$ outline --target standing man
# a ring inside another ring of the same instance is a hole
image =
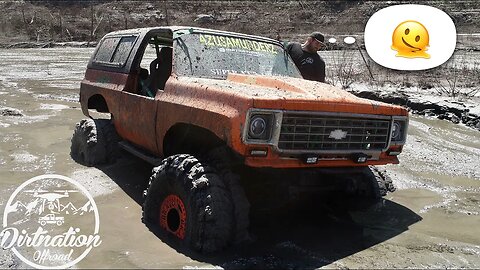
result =
[[[307,39],[304,44],[301,44],[296,42],[292,42],[287,45],[287,50],[300,72],[304,79],[322,82],[325,82],[325,63],[321,57],[317,53],[321,48],[325,46],[324,41],[324,35],[319,32],[313,32]]]

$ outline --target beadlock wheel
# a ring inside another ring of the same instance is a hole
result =
[[[173,234],[179,238],[183,240],[185,238],[185,234],[187,218],[187,213],[183,201],[176,195],[168,195],[162,202],[160,208],[159,220],[161,228],[162,228]]]
[[[223,249],[233,242],[234,234],[234,210],[230,192],[218,174],[215,168],[191,155],[185,154],[171,156],[163,160],[161,165],[154,169],[147,189],[144,193],[145,199],[142,208],[143,212],[142,217],[143,222],[154,231],[158,231],[161,237],[166,237],[165,240],[172,240],[177,244],[188,247],[203,253],[212,253]]]

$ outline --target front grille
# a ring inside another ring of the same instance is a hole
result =
[[[347,150],[355,151],[368,150],[381,150],[387,147],[389,139],[389,135],[390,121],[385,119],[344,117],[303,114],[297,114],[285,113],[283,117],[278,146],[281,150]]]

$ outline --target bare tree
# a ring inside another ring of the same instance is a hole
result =
[[[447,74],[444,76],[439,76],[435,78],[435,90],[441,95],[446,95],[453,98],[462,97],[472,97],[478,94],[480,90],[478,83],[474,80],[478,80],[480,74],[478,62],[474,62],[470,67],[466,60],[467,55],[457,56],[454,54],[450,60],[445,65],[442,71]]]
[[[65,27],[65,31],[66,33],[69,37],[70,41],[73,41],[73,36],[68,29],[68,28]]]
[[[25,13],[25,7],[23,4],[21,10],[22,15],[22,19],[23,21],[26,34],[29,36],[31,35],[31,25],[35,22],[36,16],[36,12],[35,12],[30,20],[27,20]]]
[[[91,29],[90,34],[90,41],[93,41],[94,38],[93,37],[94,22],[95,18],[94,13],[94,8],[92,4],[91,6],[91,24],[90,31]]]
[[[64,41],[63,40],[63,16],[61,11],[59,11],[59,19],[60,35],[60,40]]]
[[[0,28],[2,33],[6,33],[7,32],[6,27],[6,21],[4,16],[1,16],[1,28]]]
[[[127,10],[124,10],[123,14],[124,18],[124,29],[128,29],[128,21]]]
[[[96,33],[98,29],[98,28],[103,20],[104,16],[102,13],[102,15],[95,13],[95,11],[93,5],[91,7],[91,22],[90,41],[94,41],[96,38]],[[101,11],[98,12],[101,13]],[[98,18],[99,17],[101,18]]]
[[[359,79],[359,75],[363,73],[363,69],[359,67],[359,65],[355,63],[354,58],[355,51],[341,50],[343,51],[337,52],[335,51],[332,58],[332,66],[329,70],[328,78],[328,82],[334,85],[339,84],[344,89],[349,88],[351,84],[355,82]]]
[[[442,95],[443,94],[447,95],[447,96],[455,98],[459,93],[459,84],[458,86],[459,78],[459,72],[456,67],[451,67],[447,69],[449,75],[444,77],[444,79],[435,78],[436,85],[435,89],[438,93]]]
[[[167,0],[164,0],[164,4],[165,18],[166,25],[168,26],[170,25],[169,22],[168,9],[167,4]]]
[[[49,22],[49,26],[50,40],[54,41],[55,39],[55,23],[56,19],[54,15],[53,16],[52,11],[49,11],[50,18],[51,20]]]

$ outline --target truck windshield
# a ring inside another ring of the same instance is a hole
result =
[[[174,64],[175,73],[180,76],[190,76],[206,78],[225,79],[229,73],[274,76],[284,76],[302,78],[295,66],[284,49],[277,44],[239,37],[206,33],[193,33],[179,36],[174,42],[175,51]]]

